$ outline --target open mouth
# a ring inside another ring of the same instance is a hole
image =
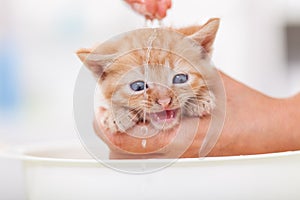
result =
[[[179,109],[175,109],[171,110],[166,110],[159,112],[154,113],[150,113],[150,116],[151,120],[159,123],[164,123],[173,121],[177,117]]]

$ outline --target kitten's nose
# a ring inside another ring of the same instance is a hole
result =
[[[165,98],[163,99],[158,99],[157,102],[158,104],[165,108],[171,104],[172,98]]]

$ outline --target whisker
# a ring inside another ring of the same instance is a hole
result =
[[[143,110],[139,110],[133,115],[131,120],[133,120],[139,116],[139,115],[142,111]],[[125,124],[122,125],[126,127],[129,123]],[[123,116],[125,116],[124,114]]]

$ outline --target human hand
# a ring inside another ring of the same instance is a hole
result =
[[[266,96],[259,92],[248,87],[243,84],[236,81],[224,74],[220,72],[223,81],[227,97],[226,102],[226,114],[225,123],[220,138],[208,156],[218,156],[241,155],[266,153],[293,150],[300,149],[300,125],[297,120],[300,118],[300,95],[285,99],[277,99]],[[154,136],[147,139],[147,144],[146,149],[142,147],[140,138],[133,137],[125,133],[120,133],[110,134],[100,123],[104,110],[100,109],[95,118],[94,127],[97,135],[104,140],[111,150],[110,157],[113,159],[128,158],[174,158],[177,152],[173,153],[175,149],[180,149],[185,151],[180,157],[199,157],[199,150],[210,123],[210,117],[205,117],[198,121],[193,118],[186,118],[180,123],[184,130],[189,130],[193,123],[199,123],[198,129],[196,135],[191,132],[184,135],[183,139],[193,137],[190,145],[186,148],[186,143],[179,140],[173,140],[177,133],[176,130],[171,131],[161,132]],[[147,154],[145,157],[142,153]]]
[[[200,124],[198,118],[194,118],[184,119],[181,121],[180,128],[176,129],[161,131],[149,137],[139,137],[138,134],[142,129],[138,125],[124,133],[118,132],[113,134],[103,125],[102,120],[105,114],[106,110],[102,108],[99,108],[94,123],[94,128],[96,133],[108,146],[110,150],[110,158],[114,159],[125,158],[177,158],[181,156],[187,149],[191,145],[195,146],[193,150],[188,150],[190,151],[183,156],[186,157],[198,157],[197,147],[199,152],[200,145],[198,142],[202,141],[204,137],[210,121],[210,117],[205,117],[201,119]],[[195,127],[196,123],[202,129],[195,132],[191,130],[191,127]],[[146,139],[146,144],[143,148],[142,141],[144,139]],[[190,129],[190,132],[185,131]],[[196,141],[195,143],[192,141]]]
[[[171,8],[172,2],[171,4],[171,0],[125,0],[125,2],[129,4],[133,10],[144,16],[145,16],[146,19],[152,20],[156,19],[160,20],[166,17],[167,11],[167,10]]]

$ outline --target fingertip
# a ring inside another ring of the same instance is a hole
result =
[[[156,1],[148,0],[146,2],[145,0],[146,11],[154,16],[158,9],[158,3]]]
[[[172,1],[170,0],[166,0],[166,4],[168,9],[172,7]]]
[[[156,18],[160,20],[161,19],[165,18],[167,14],[167,10],[170,8],[171,8],[172,5],[171,0],[162,0],[158,2],[158,7],[157,9]]]

